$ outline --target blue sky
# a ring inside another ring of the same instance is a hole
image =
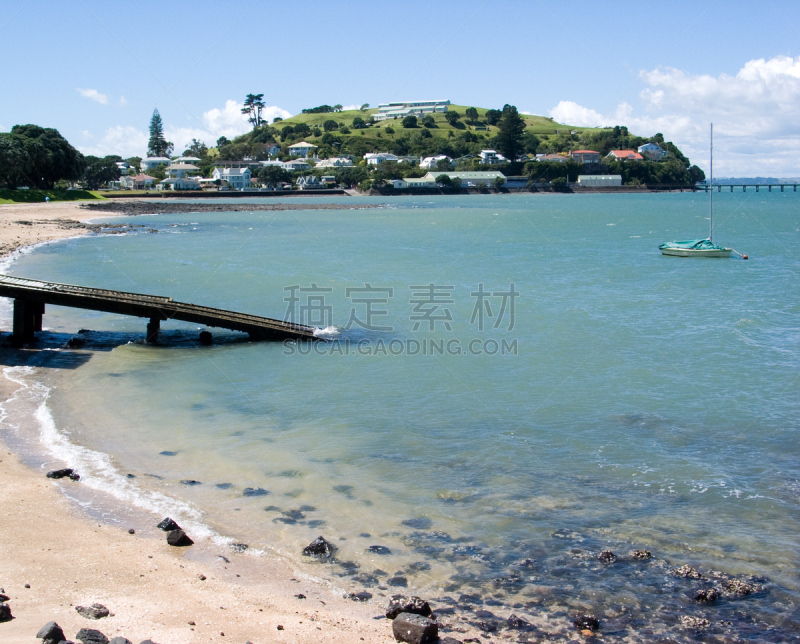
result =
[[[150,115],[156,106],[164,119],[166,134],[179,151],[193,136],[211,144],[221,135],[232,136],[248,129],[237,108],[247,93],[264,93],[270,116],[287,115],[320,104],[360,105],[407,99],[447,99],[459,104],[497,108],[508,102],[524,112],[547,115],[573,125],[625,125],[641,136],[660,132],[680,146],[700,167],[706,167],[708,122],[715,123],[715,175],[800,177],[800,4],[796,0],[668,2],[558,2],[483,0],[405,2],[324,0],[213,2],[124,2],[89,0],[4,0],[0,5],[0,58],[3,62],[0,96],[0,132],[20,122],[55,127],[84,153],[144,156]]]

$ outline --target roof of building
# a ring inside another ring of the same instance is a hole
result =
[[[621,175],[617,174],[612,175],[578,175],[578,181],[583,180],[587,180],[610,179],[621,179]]]
[[[599,152],[591,150],[576,150],[572,151],[572,154],[599,154]]]
[[[192,164],[184,163],[173,163],[168,166],[167,170],[199,170],[199,167]]]
[[[252,174],[249,168],[216,168],[216,171],[219,171],[221,175],[236,176],[241,176],[247,173]]]
[[[486,171],[464,172],[439,172],[437,171],[435,175],[429,172],[424,176],[428,177],[429,175],[435,178],[442,175],[448,175],[451,179],[458,178],[464,180],[487,179],[493,179],[499,177],[505,178],[505,175],[498,171]]]
[[[156,178],[145,174],[140,174],[133,177],[133,181],[137,181],[139,182],[149,180],[156,180]]]
[[[151,162],[153,161],[166,162],[170,162],[171,160],[170,158],[164,157],[147,157],[141,160],[143,161],[147,161]]]
[[[288,145],[289,149],[296,148],[314,148],[319,147],[313,144],[303,141],[304,142],[297,143],[289,146]]]
[[[189,156],[184,156],[174,159],[174,162],[197,162],[201,161],[201,159],[197,157]]]
[[[625,158],[637,160],[641,160],[644,158],[639,154],[629,149],[624,150],[611,150],[608,156],[612,155],[621,158]]]

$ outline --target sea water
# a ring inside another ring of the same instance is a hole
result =
[[[607,637],[665,633],[679,641],[699,632],[783,642],[798,637],[798,551],[800,551],[798,196],[795,193],[721,193],[715,201],[715,241],[746,253],[750,260],[663,258],[657,246],[664,241],[705,236],[709,217],[705,195],[495,195],[421,198],[336,199],[337,204],[374,203],[374,210],[216,212],[135,217],[138,233],[70,239],[21,256],[8,271],[19,276],[158,295],[178,300],[317,325],[324,343],[251,343],[242,334],[212,328],[213,347],[200,346],[197,325],[166,322],[157,347],[143,343],[145,320],[48,306],[44,350],[59,355],[56,370],[8,366],[5,374],[29,386],[25,393],[37,406],[35,440],[51,457],[80,468],[86,487],[110,493],[121,503],[169,515],[219,544],[248,543],[251,552],[284,557],[301,573],[325,579],[343,590],[417,593],[468,611],[491,610],[499,621],[513,611],[547,628],[578,613],[592,613],[601,619]],[[299,552],[320,534],[337,546],[335,563],[315,564]],[[702,588],[726,588],[732,578],[750,584],[751,594],[725,593],[712,605],[699,604],[692,598]],[[84,351],[57,349],[83,328]],[[676,567],[689,564],[702,578],[675,576]],[[6,409],[8,435],[24,433]],[[491,631],[491,612],[474,619]],[[629,553],[647,550],[651,559],[635,560]]]

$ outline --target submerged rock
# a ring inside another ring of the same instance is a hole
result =
[[[426,644],[431,642],[435,642],[438,638],[438,626],[436,622],[421,615],[412,613],[400,613],[394,620],[392,626],[393,635],[397,641],[404,642],[411,644]]]
[[[242,553],[246,551],[249,547],[249,545],[244,543],[233,543],[235,544],[230,544],[230,548],[236,552],[238,553]]]
[[[712,603],[718,599],[719,593],[716,589],[712,588],[709,588],[700,590],[695,594],[694,599],[695,601],[703,603]]]
[[[395,587],[408,587],[408,582],[406,577],[398,575],[391,577],[386,580],[387,585]]]
[[[98,630],[93,629],[81,628],[76,635],[76,639],[80,640],[85,644],[109,644],[109,640],[103,633]]]
[[[72,480],[79,480],[80,476],[71,468],[64,468],[62,469],[50,471],[46,474],[47,478],[55,479],[68,478]]]
[[[175,521],[168,517],[159,522],[156,527],[166,532],[170,532],[174,530],[180,529],[180,527]]]
[[[351,595],[350,598],[354,601],[360,602],[364,602],[368,601],[373,598],[373,594],[365,591],[360,592]]]
[[[202,483],[199,481],[191,479],[185,479],[180,481],[180,483],[184,485],[191,486],[201,485]]]
[[[400,613],[411,613],[427,617],[431,615],[432,611],[428,602],[416,596],[407,596],[398,594],[391,598],[386,610],[386,617],[390,619],[395,619]]]
[[[194,544],[193,540],[181,529],[177,529],[168,533],[167,538],[167,543],[172,546],[179,547],[186,547]]]
[[[683,578],[702,579],[703,575],[699,572],[687,564],[686,564],[671,571],[671,573],[675,576]]]
[[[268,495],[270,492],[260,487],[256,488],[248,487],[243,490],[243,496],[248,497],[255,497]]]
[[[680,617],[681,624],[686,628],[694,630],[706,628],[711,625],[710,624],[709,620],[705,618],[684,615]]]
[[[652,556],[651,552],[647,550],[637,549],[630,553],[631,558],[637,560],[649,560]]]
[[[532,624],[523,618],[517,617],[514,613],[508,617],[506,624],[507,628],[514,630],[530,630],[533,628]]]
[[[608,550],[601,551],[598,556],[598,559],[604,563],[612,563],[617,561],[617,557],[612,551]]]
[[[600,623],[598,619],[591,615],[585,614],[583,615],[579,615],[574,618],[573,623],[576,629],[581,630],[588,630],[593,632],[599,630],[600,626]]]
[[[109,616],[109,610],[101,604],[96,603],[88,607],[80,606],[76,606],[76,611],[82,616],[88,619],[97,620]]]
[[[333,557],[335,550],[335,546],[326,540],[321,536],[319,536],[311,543],[303,549],[302,554],[305,556],[310,556],[318,560],[328,560]]]
[[[420,530],[426,530],[431,528],[432,524],[432,520],[427,517],[419,517],[401,521],[401,524],[405,526]]]
[[[723,586],[723,587],[726,592],[736,595],[743,596],[749,595],[756,590],[755,586],[746,582],[736,579],[728,579]]]
[[[379,545],[370,545],[366,550],[367,553],[382,555],[388,555],[392,554],[390,549],[388,547]]]
[[[51,621],[41,628],[36,635],[36,638],[42,639],[44,644],[58,644],[61,642],[66,640],[64,633],[60,626],[56,622]]]
[[[11,610],[9,605],[5,603],[0,603],[0,622],[10,621],[13,617]]]

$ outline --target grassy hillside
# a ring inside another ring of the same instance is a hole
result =
[[[37,203],[44,202],[46,197],[49,197],[51,201],[64,201],[87,200],[106,199],[98,192],[82,190],[40,190],[36,189],[20,190],[0,189],[0,204],[25,203]]]

